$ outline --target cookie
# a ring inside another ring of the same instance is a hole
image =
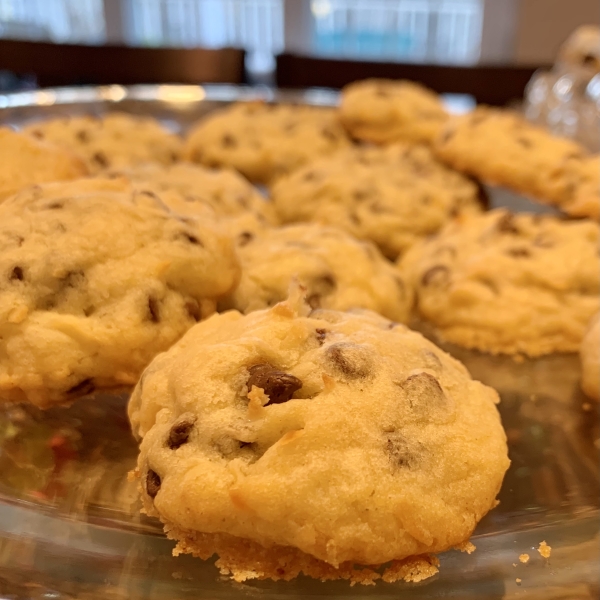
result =
[[[589,73],[590,76],[600,73],[600,27],[592,25],[585,25],[576,29],[569,37],[561,47],[558,56],[558,63],[567,69],[579,69]]]
[[[153,162],[168,165],[180,159],[183,141],[178,136],[171,133],[155,119],[118,112],[113,112],[100,117],[90,116],[78,116],[53,119],[34,123],[25,128],[25,131],[39,139],[47,140],[76,152],[84,159],[88,168],[91,173],[99,173],[108,169],[128,167],[142,163]]]
[[[223,301],[223,308],[233,308],[245,313],[269,307],[286,299],[291,281],[295,278],[306,288],[307,301],[312,308],[323,308],[339,310],[362,308],[370,309],[396,321],[407,322],[412,301],[411,293],[395,268],[378,251],[372,244],[356,240],[343,231],[314,224],[300,224],[279,228],[267,229],[257,234],[246,236],[237,235],[238,251],[242,268],[242,275],[239,285],[232,294]]]
[[[600,313],[598,313],[591,320],[587,331],[583,339],[580,350],[580,354],[582,370],[582,377],[581,386],[586,395],[596,400],[600,400]]]
[[[458,345],[496,354],[522,354],[536,356],[558,352],[577,352],[588,321],[600,306],[600,261],[598,256],[599,226],[593,220],[563,221],[551,215],[513,214],[505,210],[495,210],[482,215],[466,217],[450,224],[436,236],[412,248],[399,264],[404,276],[415,289],[416,307],[419,316],[433,325],[441,338]]]
[[[232,167],[255,183],[267,184],[279,177],[307,163],[315,157],[329,155],[341,148],[346,147],[349,142],[334,110],[330,108],[284,105],[274,105],[258,102],[234,104],[227,108],[211,114],[203,119],[192,129],[186,141],[185,156],[188,160],[210,167]]]
[[[128,192],[124,181],[87,179],[70,183],[56,183],[30,188],[0,204],[0,356],[0,399],[6,401],[27,401],[42,407],[72,400],[84,394],[135,384],[142,370],[156,354],[169,348],[188,328],[215,310],[217,300],[237,283],[239,267],[231,239],[219,230],[215,222],[183,218],[163,209],[156,198]]]
[[[221,555],[217,565],[237,578],[267,577],[289,579],[302,571],[324,577],[346,576],[353,564],[377,565],[465,544],[479,520],[492,508],[508,464],[506,440],[495,405],[497,392],[472,379],[464,367],[419,334],[369,311],[343,312],[320,309],[311,311],[296,292],[289,301],[245,316],[233,311],[214,316],[193,328],[173,347],[150,364],[132,395],[128,411],[133,430],[141,440],[137,469],[145,512],[162,520],[168,536],[178,541],[175,553],[190,552],[207,559],[216,551]]]
[[[209,169],[202,166],[183,162],[168,166],[163,166],[156,164],[146,164],[126,169],[109,171],[108,175],[124,177],[131,181],[135,189],[142,190],[148,189],[157,192],[174,211],[181,214],[193,216],[208,206],[220,217],[229,218],[252,213],[267,224],[274,224],[276,220],[273,207],[252,185],[235,171],[228,169]],[[174,190],[175,194],[164,194]]]
[[[314,221],[337,226],[359,238],[372,240],[387,257],[394,259],[418,240],[436,232],[452,218],[460,214],[480,212],[481,194],[478,185],[466,177],[453,171],[435,159],[428,147],[398,143],[385,147],[361,147],[338,153],[332,157],[316,160],[277,182],[272,189],[272,199],[281,222]]]
[[[471,113],[454,118],[447,126],[434,145],[435,154],[453,168],[473,176],[490,184],[504,186],[540,202],[554,205],[572,216],[588,216],[596,219],[600,218],[600,157],[589,155],[585,149],[574,141],[555,136],[545,129],[530,123],[515,113],[505,110],[483,107],[479,107]]]
[[[8,128],[0,127],[0,202],[24,188],[30,185],[47,182],[69,180],[87,175],[88,171],[82,160],[76,155],[69,151],[55,145],[39,141],[28,135],[16,132]]]
[[[359,140],[382,144],[398,141],[430,144],[437,136],[448,119],[448,115],[438,94],[415,82],[403,80],[367,79],[348,84],[342,91],[340,114],[342,122],[352,137]]]

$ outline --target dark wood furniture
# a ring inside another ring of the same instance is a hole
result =
[[[176,83],[192,84],[203,83],[242,83],[244,79],[244,51],[235,49],[217,49],[141,48],[137,47],[72,45],[8,40],[0,40],[0,69],[20,75],[35,75],[38,85],[44,87],[77,84],[107,84]]]
[[[322,87],[340,88],[353,81],[371,77],[398,79],[404,78],[420,82],[439,93],[451,93],[470,94],[480,103],[500,106],[523,97],[526,85],[533,74],[540,66],[482,66],[464,67],[357,61],[337,59],[328,59],[290,54],[282,54],[277,58],[276,81],[278,86],[287,88]]]

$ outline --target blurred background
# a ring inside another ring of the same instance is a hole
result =
[[[0,0],[0,90],[35,86],[38,81],[44,84],[70,83],[63,78],[54,82],[48,75],[43,52],[37,62],[30,46],[17,46],[6,43],[14,40],[72,46],[102,46],[150,48],[205,49],[234,48],[244,51],[243,72],[238,77],[247,82],[276,83],[277,56],[286,54],[350,61],[356,60],[415,65],[448,65],[466,67],[493,65],[537,67],[551,64],[562,41],[580,24],[600,22],[600,7],[596,0]],[[95,81],[92,67],[78,73],[73,63],[70,75],[71,83],[102,83],[102,77]],[[102,61],[102,54],[89,55],[92,62]]]

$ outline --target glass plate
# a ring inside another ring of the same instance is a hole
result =
[[[580,369],[577,355],[558,355],[520,362],[441,345],[466,364],[474,377],[496,388],[501,396],[500,410],[509,441],[511,464],[499,497],[501,503],[479,525],[472,540],[478,549],[471,555],[453,551],[442,554],[439,575],[417,584],[402,583],[352,587],[346,582],[320,582],[302,577],[289,583],[262,581],[239,584],[221,576],[211,561],[170,555],[174,544],[165,538],[158,521],[140,515],[136,486],[126,478],[136,461],[137,449],[126,419],[127,395],[99,395],[45,411],[22,405],[0,406],[0,599],[104,599],[271,598],[507,598],[589,600],[600,597],[598,566],[600,559],[600,490],[598,405],[587,400],[579,390]],[[0,96],[0,122],[17,126],[36,119],[63,114],[99,113],[115,109],[153,115],[180,132],[202,114],[240,98],[328,105],[337,103],[337,94],[326,89],[279,93],[266,88],[244,88],[229,86],[111,86],[98,88],[69,88]],[[491,189],[491,204],[543,210],[521,198]],[[551,556],[545,559],[536,549],[543,540],[551,546]],[[430,336],[426,327],[416,322],[414,326]],[[519,561],[520,554],[530,555],[527,563]]]

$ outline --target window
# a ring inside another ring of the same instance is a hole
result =
[[[105,26],[102,0],[0,0],[0,36],[24,39],[47,40],[70,43],[88,43],[93,44],[105,42]]]
[[[464,64],[477,62],[480,52],[483,15],[483,0],[311,0],[311,7],[314,23],[313,51],[317,54],[341,57],[398,60],[409,62],[428,62]]]

